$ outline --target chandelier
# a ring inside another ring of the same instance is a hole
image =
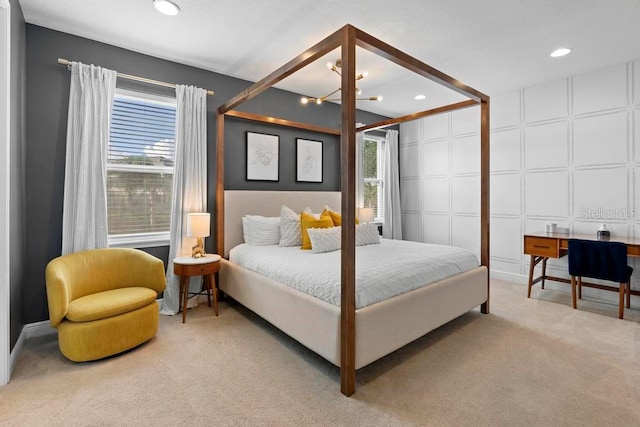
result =
[[[301,97],[301,103],[304,104],[313,103],[317,104],[321,104],[325,101],[339,101],[342,99],[340,97],[330,98],[335,94],[341,90],[341,86],[326,95],[319,97]],[[329,62],[326,65],[330,70],[341,76],[341,61],[339,58],[335,63]],[[372,96],[368,97],[356,98],[356,100],[382,101],[382,96]],[[365,72],[358,74],[355,78],[356,82],[366,77],[368,74],[365,70]],[[356,94],[360,95],[362,91],[356,86]]]

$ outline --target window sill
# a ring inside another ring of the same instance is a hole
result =
[[[161,233],[146,233],[123,235],[109,236],[108,241],[109,248],[143,248],[163,246],[169,246],[170,242],[169,232],[163,232]]]

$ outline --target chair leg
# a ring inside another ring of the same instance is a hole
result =
[[[572,275],[571,278],[572,301],[572,305],[575,310],[577,308],[576,293],[576,277]]]
[[[624,311],[624,304],[626,284],[624,283],[620,283],[619,298],[619,319],[623,319]]]
[[[578,299],[582,299],[582,280],[581,276],[578,276]]]
[[[630,308],[630,304],[631,286],[631,281],[629,281],[626,285],[626,307],[629,308]]]

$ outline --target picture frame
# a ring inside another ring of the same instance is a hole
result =
[[[246,131],[246,180],[251,181],[279,181],[279,136],[275,135]]]
[[[323,142],[321,141],[298,138],[296,140],[296,182],[304,182],[323,183]]]

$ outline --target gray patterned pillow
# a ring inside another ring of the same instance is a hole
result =
[[[341,226],[327,228],[311,228],[307,230],[310,238],[312,248],[311,249],[314,254],[329,252],[341,249]],[[373,223],[365,223],[356,225],[356,246],[361,246],[380,243],[380,236],[378,230],[377,224]]]
[[[372,244],[380,244],[380,237],[377,224],[375,223],[364,223],[356,225],[356,246],[360,246]]]
[[[279,246],[281,247],[302,246],[302,238],[300,220],[300,215],[285,205],[282,205],[280,219],[280,235]],[[304,212],[311,213],[310,209],[306,208]]]

